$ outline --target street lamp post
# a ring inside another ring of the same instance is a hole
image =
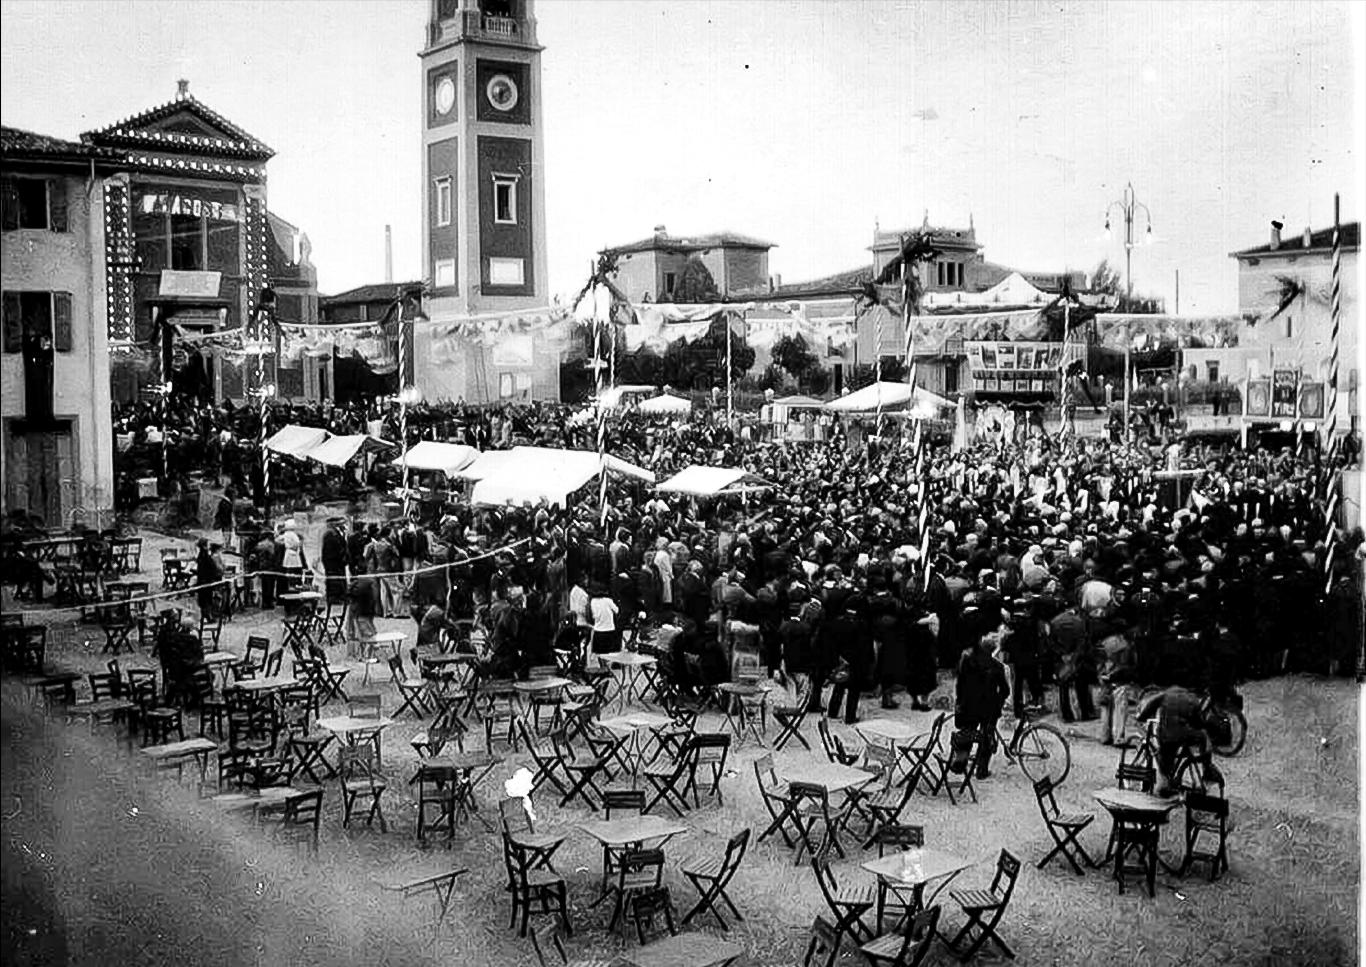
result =
[[[1131,267],[1132,250],[1134,246],[1134,223],[1136,213],[1141,210],[1146,224],[1146,241],[1152,243],[1152,222],[1150,212],[1146,205],[1138,201],[1131,182],[1126,185],[1121,199],[1112,202],[1106,211],[1105,229],[1108,240],[1110,229],[1110,212],[1118,207],[1123,217],[1125,230],[1124,241],[1126,256],[1126,298],[1131,301],[1133,289]]]

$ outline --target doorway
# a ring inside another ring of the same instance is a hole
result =
[[[61,526],[78,505],[79,471],[74,420],[53,420],[41,425],[29,420],[13,419],[7,422],[5,438],[5,484],[6,506],[9,511],[25,511],[43,518],[48,527]]]

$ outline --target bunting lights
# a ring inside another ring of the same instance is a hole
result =
[[[106,266],[107,329],[109,342],[117,348],[131,345],[135,340],[133,273],[137,263],[131,224],[130,194],[127,176],[108,179],[104,184],[105,202],[104,206]]]

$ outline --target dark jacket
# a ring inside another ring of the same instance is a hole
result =
[[[323,535],[321,547],[321,559],[326,574],[330,576],[340,576],[344,575],[349,562],[345,538],[334,528],[329,527]]]
[[[958,664],[955,713],[958,719],[975,723],[984,723],[993,721],[999,717],[1003,703],[1009,694],[1003,666],[981,647],[974,646],[963,650]]]

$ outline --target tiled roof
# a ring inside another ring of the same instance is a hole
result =
[[[62,160],[79,159],[83,160],[94,159],[117,160],[117,153],[97,146],[55,138],[3,125],[0,129],[0,157],[7,159],[47,159]]]
[[[610,246],[603,251],[620,254],[660,250],[680,252],[688,252],[719,248],[747,248],[770,249],[778,246],[773,243],[729,230],[701,235],[691,236],[672,236],[665,233],[657,233],[649,238],[619,246]]]
[[[108,126],[82,134],[82,141],[114,147],[131,147],[203,154],[234,156],[264,161],[274,156],[274,150],[204,104],[188,92],[169,102]],[[217,137],[172,131],[146,130],[148,126],[164,120],[180,112],[189,113],[208,125],[221,131],[227,137]]]
[[[1303,241],[1303,235],[1288,234],[1283,236],[1278,248],[1272,249],[1269,243],[1255,248],[1230,253],[1231,257],[1238,258],[1250,256],[1259,257],[1271,257],[1292,256],[1308,250],[1331,249],[1333,231],[1331,227],[1311,232],[1310,245],[1306,248]],[[1360,240],[1360,222],[1350,222],[1340,225],[1340,242],[1343,249],[1358,249]]]
[[[418,281],[364,285],[332,296],[324,296],[320,298],[320,306],[326,306],[383,302],[391,302],[412,289],[421,287],[422,283]]]
[[[780,285],[772,295],[776,298],[795,298],[807,295],[853,294],[861,292],[865,284],[872,280],[873,274],[871,265],[816,279]]]

